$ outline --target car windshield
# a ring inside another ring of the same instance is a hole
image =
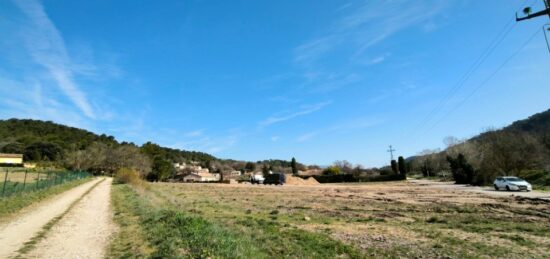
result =
[[[508,177],[504,179],[511,182],[515,182],[524,181],[523,179],[516,177]]]

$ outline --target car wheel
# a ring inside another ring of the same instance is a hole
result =
[[[497,192],[499,190],[498,186],[495,184],[494,183],[494,188]]]
[[[511,191],[510,187],[507,185],[506,188],[507,191]]]

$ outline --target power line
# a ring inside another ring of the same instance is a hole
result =
[[[470,78],[493,52],[504,40],[508,35],[515,27],[516,24],[514,19],[511,19],[496,36],[487,47],[456,83],[447,93],[434,108],[428,114],[413,130],[413,134],[415,134],[419,128],[428,123],[433,119],[452,98],[458,91]],[[521,5],[524,6],[531,0],[527,0]]]
[[[430,131],[432,129],[436,126],[444,119],[450,114],[460,107],[479,90],[484,86],[510,61],[526,47],[529,42],[531,42],[540,31],[538,28],[533,35],[526,41],[510,56],[492,73],[483,81],[468,95],[459,103],[452,108],[446,115],[442,117],[431,126],[426,132]]]
[[[500,44],[512,30],[515,26],[514,20],[507,23],[481,54],[472,64],[464,74],[460,78],[457,82],[447,93],[440,101],[417,126],[414,131],[415,133],[421,125],[425,125],[433,119],[435,115],[439,112],[456,93],[469,79],[474,73],[485,61]]]

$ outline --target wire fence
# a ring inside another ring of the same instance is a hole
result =
[[[8,197],[13,195],[27,193],[50,188],[67,182],[85,178],[92,176],[89,173],[80,171],[66,171],[44,170],[39,170],[19,168],[0,168],[0,198]]]

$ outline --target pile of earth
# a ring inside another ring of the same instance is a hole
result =
[[[303,179],[299,177],[297,177],[290,175],[286,175],[285,182],[288,185],[319,185],[320,183],[312,177],[306,178],[308,179]]]

